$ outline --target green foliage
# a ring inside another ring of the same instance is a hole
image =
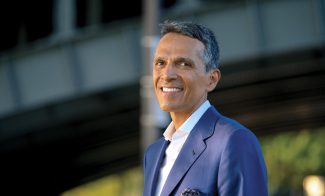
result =
[[[67,191],[61,194],[61,196],[105,196],[109,195],[130,196],[138,196],[142,194],[143,180],[142,173],[142,169],[139,167],[137,167],[118,174],[111,175],[100,179],[75,188]]]
[[[313,174],[324,176],[325,172],[325,150],[324,146],[325,128],[321,129],[295,132],[282,133],[274,136],[270,136],[260,139],[264,155],[268,170],[269,188],[270,195],[286,195],[289,193],[297,193],[301,192],[303,179],[305,176]]]

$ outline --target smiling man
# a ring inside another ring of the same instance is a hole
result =
[[[161,109],[170,113],[172,121],[160,139],[147,148],[144,159],[144,196],[191,195],[211,195],[234,196],[240,195],[255,196],[262,196],[267,195],[267,173],[264,160],[258,140],[250,130],[237,122],[221,115],[210,103],[207,99],[208,94],[216,87],[221,77],[221,73],[219,69],[219,48],[213,32],[209,29],[201,25],[189,22],[167,21],[161,25],[161,32],[162,36],[156,50],[153,65],[153,82],[156,95]]]

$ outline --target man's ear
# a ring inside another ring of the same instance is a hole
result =
[[[208,92],[210,92],[214,90],[218,83],[221,78],[221,73],[219,69],[214,69],[210,71],[209,76],[209,84],[207,88]]]

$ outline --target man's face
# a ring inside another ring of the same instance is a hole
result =
[[[156,51],[153,64],[153,81],[156,95],[159,103],[162,110],[169,112],[175,112],[182,113],[188,116],[200,106],[207,98],[207,93],[212,90],[213,90],[219,78],[216,79],[215,70],[207,73],[201,57],[204,49],[204,45],[200,41],[180,34],[173,33],[169,33],[163,36],[158,45]]]

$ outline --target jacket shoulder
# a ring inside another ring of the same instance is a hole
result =
[[[148,146],[145,151],[145,155],[147,154],[156,153],[156,151],[160,149],[163,144],[165,140],[164,137],[162,137],[160,138],[153,143]]]
[[[229,136],[236,133],[237,132],[242,132],[245,134],[246,132],[246,134],[255,136],[255,134],[248,128],[242,124],[238,122],[237,121],[227,117],[223,116],[216,122],[215,129],[217,131],[221,131],[226,132]]]
[[[214,134],[213,138],[214,138],[220,142],[221,145],[225,147],[231,144],[237,143],[238,140],[243,141],[254,144],[259,146],[259,142],[255,134],[249,129],[240,123],[235,120],[232,119],[224,116],[221,116],[215,125]]]

